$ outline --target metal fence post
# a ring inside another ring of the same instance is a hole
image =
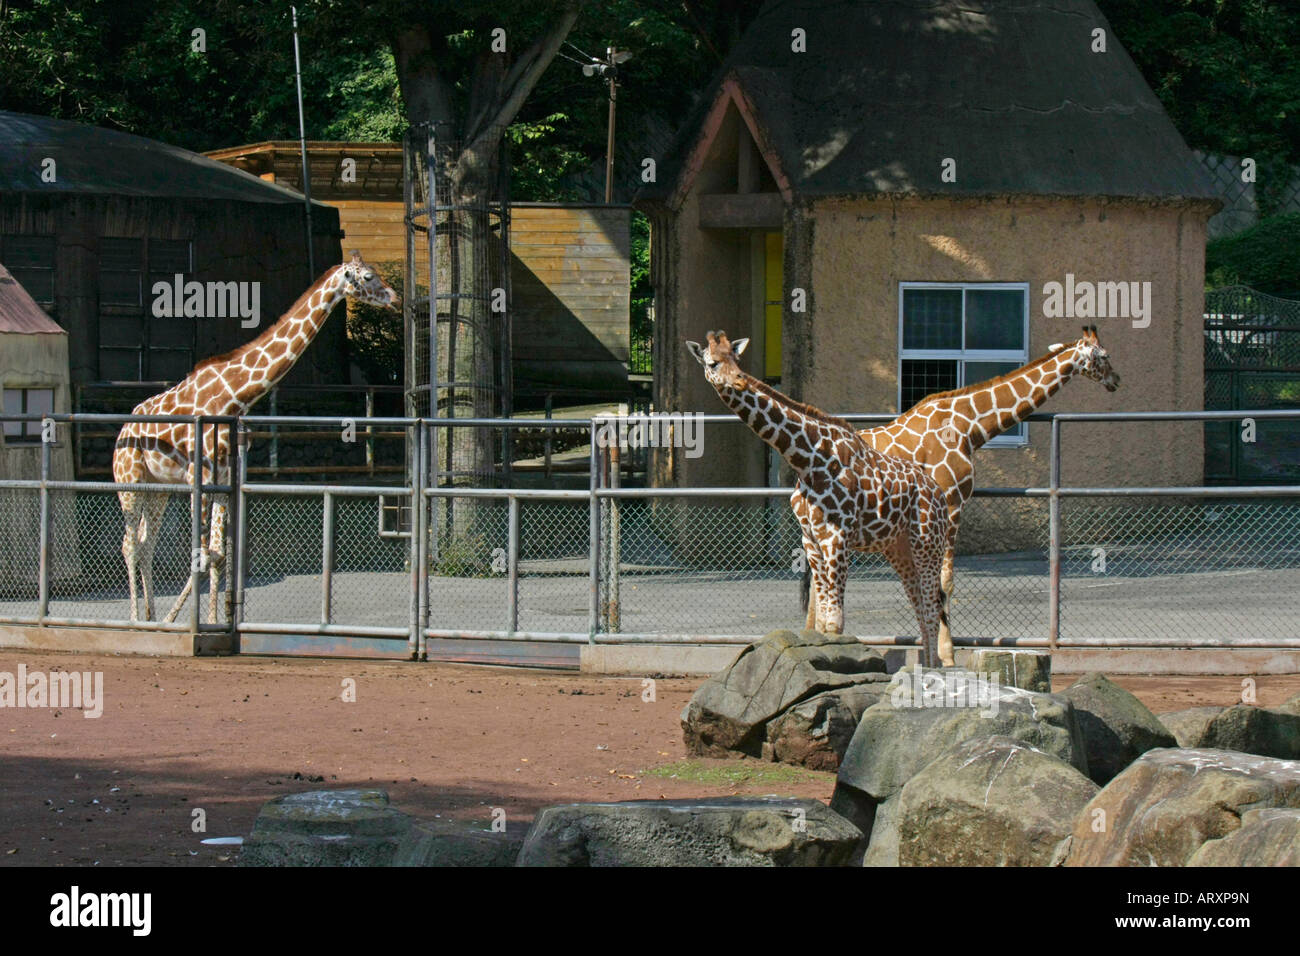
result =
[[[411,573],[409,653],[412,660],[420,659],[424,651],[424,626],[427,615],[427,577],[425,536],[425,501],[423,479],[423,451],[425,443],[425,427],[422,419],[412,426],[412,444],[408,482],[411,489],[410,514],[410,563]]]
[[[1050,472],[1049,485],[1049,648],[1052,652],[1057,651],[1060,627],[1061,545],[1060,510],[1060,420],[1054,417],[1051,422],[1049,461]]]
[[[48,483],[50,479],[51,459],[51,442],[45,441],[45,420],[42,424],[41,462],[41,475],[39,495],[39,522],[38,620],[43,625],[48,615],[50,564],[50,508]]]
[[[589,468],[589,571],[590,596],[588,626],[589,643],[595,644],[599,625],[600,597],[600,502],[596,493],[599,481],[598,433],[599,429],[596,418],[590,421],[591,433]]]
[[[322,585],[321,608],[321,624],[329,624],[331,620],[332,598],[332,575],[334,559],[334,494],[326,490],[323,494],[322,539]]]
[[[241,635],[240,626],[243,620],[245,584],[245,559],[247,543],[246,528],[247,499],[244,489],[246,478],[245,434],[241,418],[231,424],[232,453],[236,456],[230,470],[232,486],[229,511],[232,526],[227,540],[233,540],[228,571],[228,611],[231,635],[230,653],[239,654],[241,649]]]
[[[621,517],[619,498],[611,497],[609,506],[608,555],[608,576],[606,610],[606,624],[608,632],[615,633],[621,631],[620,614]],[[610,489],[618,489],[621,484],[620,471],[621,467],[620,444],[617,440],[607,448]]]
[[[518,629],[519,553],[520,546],[519,531],[519,522],[520,502],[518,496],[512,495],[508,497],[508,520],[507,571],[508,584],[507,603],[508,616],[507,625],[509,635],[513,636]]]
[[[203,443],[202,422],[203,416],[195,416],[192,426],[192,446],[191,461],[192,479],[191,502],[191,553],[190,569],[192,606],[190,616],[191,634],[197,636],[199,630],[201,593],[201,574],[203,566],[202,529]]]

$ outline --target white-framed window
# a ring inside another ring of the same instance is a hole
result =
[[[965,283],[901,282],[899,288],[899,410],[906,410],[930,394],[960,388],[1002,375],[1028,362],[1029,283]],[[992,446],[1019,446],[1027,443],[1027,429],[1023,422],[989,441]]]
[[[54,388],[11,388],[5,387],[3,391],[3,414],[8,415],[37,414],[44,415],[54,413]],[[17,421],[5,420],[2,425],[6,443],[12,445],[41,443],[41,421]]]

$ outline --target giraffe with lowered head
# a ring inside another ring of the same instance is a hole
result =
[[[945,612],[939,630],[939,657],[945,665],[953,664],[949,616],[954,580],[955,539],[963,510],[974,489],[974,452],[992,438],[1026,419],[1076,374],[1097,381],[1110,393],[1119,388],[1120,376],[1112,369],[1108,352],[1100,345],[1095,325],[1084,327],[1082,337],[1072,344],[1051,344],[1047,354],[1002,376],[956,390],[930,395],[886,425],[858,432],[859,436],[877,451],[920,463],[943,489],[949,518],[942,570],[942,596]]]
[[[353,250],[350,261],[328,269],[277,322],[252,341],[228,353],[204,360],[181,382],[135,406],[133,415],[242,416],[290,371],[327,320],[333,308],[346,298],[395,309],[397,294]],[[204,425],[201,451],[196,454],[193,424],[126,422],[117,438],[112,464],[115,483],[192,484],[196,466],[205,484],[229,484],[231,443],[228,426]],[[128,572],[132,621],[138,620],[137,577],[142,591],[144,620],[154,619],[152,576],[153,558],[169,493],[123,490],[117,493],[126,520],[122,549]],[[226,562],[224,495],[204,495],[201,503],[203,536],[199,566],[210,571],[209,623],[217,622],[218,595]],[[194,579],[192,575],[164,620],[173,621],[190,594]]]
[[[948,513],[941,488],[920,464],[903,458],[882,454],[865,442],[849,423],[786,396],[739,368],[737,360],[748,344],[748,338],[731,343],[724,332],[708,332],[706,345],[686,342],[722,401],[765,442],[777,450],[799,477],[790,502],[803,531],[803,546],[818,600],[809,609],[807,626],[826,633],[842,633],[849,549],[883,552],[899,575],[915,610],[922,635],[922,661],[934,663],[943,611],[940,588],[941,565],[947,536]]]

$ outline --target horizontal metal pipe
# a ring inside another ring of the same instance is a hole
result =
[[[51,617],[47,616],[41,624],[65,627],[125,629],[189,633],[190,629],[188,623],[169,623],[153,621],[107,620],[96,619]],[[224,626],[217,625],[213,629],[223,632],[227,630]]]
[[[249,483],[241,486],[242,490],[248,494],[281,495],[318,496],[328,493],[338,496],[365,497],[411,495],[410,486],[356,486],[325,484],[281,484]]]
[[[353,637],[388,638],[405,642],[409,639],[409,627],[356,626],[341,624],[308,624],[269,622],[258,623],[243,621],[238,626],[239,633],[288,634]]]
[[[135,492],[192,493],[193,488],[191,484],[127,483],[76,481],[58,481],[52,480],[45,482],[45,486],[51,490],[61,490],[97,492],[131,491]],[[40,488],[41,482],[35,479],[18,479],[14,480],[0,480],[0,489]],[[231,486],[209,484],[205,482],[203,486],[203,493],[231,493]]]

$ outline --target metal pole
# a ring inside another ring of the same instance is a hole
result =
[[[48,615],[50,564],[50,530],[49,525],[50,515],[48,482],[50,477],[51,461],[51,443],[45,440],[44,422],[42,422],[41,465],[41,478],[39,496],[39,559],[38,582],[38,619],[43,625]]]
[[[332,574],[334,559],[334,515],[335,499],[331,492],[327,491],[323,493],[322,540],[322,587],[321,624],[331,623],[332,601]]]
[[[424,647],[424,624],[427,617],[428,585],[428,569],[426,564],[425,517],[427,504],[424,495],[423,473],[425,430],[424,423],[420,422],[412,426],[411,472],[408,477],[411,490],[410,515],[410,556],[411,576],[409,652],[412,660],[420,660]]]
[[[232,471],[232,480],[237,485],[232,491],[232,502],[237,502],[237,516],[234,521],[235,546],[232,552],[230,582],[228,586],[235,590],[231,611],[232,653],[240,653],[240,628],[244,615],[247,542],[247,496],[244,488],[247,478],[246,433],[241,419],[235,426],[237,453],[236,463]]]
[[[620,614],[620,587],[619,583],[621,556],[621,526],[620,501],[616,496],[609,499],[610,518],[609,539],[608,599],[606,611],[607,629],[611,634],[621,631]],[[620,487],[621,481],[620,470],[621,466],[620,443],[616,441],[608,448],[609,464],[609,487],[616,489]]]
[[[616,71],[615,56],[618,50],[610,46],[607,50],[607,62],[610,72],[608,81],[609,87],[609,104],[607,138],[606,181],[605,179],[605,203],[610,205],[613,201],[614,140],[616,105],[616,91],[617,87],[615,69]]]
[[[310,183],[310,171],[306,148],[304,116],[296,7],[291,7],[292,15],[295,62],[295,71],[300,132],[300,144],[303,173],[303,189],[305,205],[308,267],[308,284],[313,283],[317,277],[314,262]]]
[[[595,644],[599,625],[599,590],[600,525],[599,516],[600,500],[596,494],[599,470],[597,442],[598,424],[594,419],[590,424],[591,440],[589,463],[589,583],[590,587],[588,628],[589,634],[589,643]]]
[[[508,500],[508,528],[507,569],[508,585],[507,602],[508,618],[507,625],[509,634],[513,635],[518,629],[519,552],[519,521],[520,503],[518,497],[511,495]]]
[[[1049,648],[1053,651],[1057,650],[1060,631],[1061,537],[1060,518],[1060,421],[1054,418],[1051,423],[1051,433],[1049,455],[1050,468],[1049,487]]]
[[[192,605],[190,615],[191,636],[197,638],[200,620],[201,586],[201,572],[203,563],[202,530],[202,476],[203,458],[202,435],[202,416],[196,416],[193,423],[191,459],[192,479],[191,504],[191,565],[190,569]]]
[[[270,427],[269,462],[271,473],[278,478],[278,425],[272,423]],[[269,396],[270,414],[275,417],[278,413],[278,388],[272,388]]]

